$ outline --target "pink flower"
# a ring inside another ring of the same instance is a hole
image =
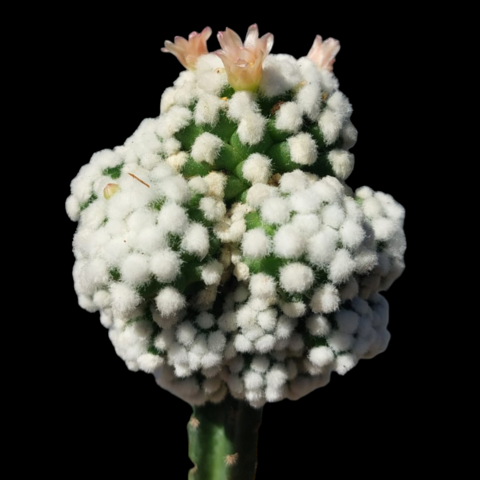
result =
[[[162,52],[174,54],[183,66],[188,69],[193,70],[196,68],[196,64],[199,56],[203,55],[208,53],[206,43],[212,32],[211,27],[206,27],[200,34],[196,32],[191,32],[187,40],[181,36],[176,36],[173,43],[169,41],[165,41],[165,47],[161,49]]]
[[[332,71],[335,58],[340,49],[340,45],[339,41],[332,38],[328,38],[324,43],[321,36],[317,35],[311,48],[307,56],[311,60],[321,69],[325,69],[329,71]]]
[[[216,52],[224,64],[228,77],[229,82],[235,90],[248,90],[253,91],[257,89],[260,83],[263,72],[263,61],[272,49],[273,43],[273,36],[270,32],[259,38],[258,26],[255,24],[249,27],[244,45],[240,38],[233,30],[226,28],[226,32],[218,32],[218,39],[222,49]]]

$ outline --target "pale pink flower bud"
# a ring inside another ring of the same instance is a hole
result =
[[[338,40],[331,38],[329,38],[323,42],[321,36],[317,35],[311,48],[307,56],[311,60],[316,64],[319,69],[325,69],[329,71],[332,71],[335,58],[340,49],[340,44]]]
[[[223,32],[218,32],[218,39],[222,49],[216,52],[224,64],[227,74],[229,82],[235,90],[247,90],[254,91],[259,87],[263,72],[263,61],[272,49],[273,43],[273,36],[270,32],[259,38],[258,26],[255,24],[249,27],[244,45],[239,36],[232,30],[228,28]]]
[[[109,199],[114,195],[120,190],[120,187],[116,184],[110,183],[108,184],[107,184],[103,191],[105,199]]]
[[[180,36],[176,36],[173,43],[169,41],[165,41],[165,47],[161,49],[162,52],[174,54],[184,67],[191,70],[195,70],[198,57],[208,53],[206,43],[212,32],[211,27],[205,27],[201,33],[194,32],[190,33],[188,40]]]

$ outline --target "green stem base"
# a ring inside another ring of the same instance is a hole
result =
[[[227,396],[220,404],[207,403],[206,405],[193,407],[193,413],[187,428],[189,437],[189,455],[195,466],[189,473],[188,480],[254,480],[257,464],[257,451],[258,433],[262,418],[263,408],[255,409],[245,402]]]

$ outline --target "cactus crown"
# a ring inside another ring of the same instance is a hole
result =
[[[285,54],[269,54],[274,38],[269,34],[259,38],[257,26],[251,26],[244,43],[230,29],[219,36],[223,51],[208,54],[205,44],[212,30],[166,43],[165,50],[174,53],[187,68],[162,95],[160,117],[145,120],[123,146],[97,152],[71,183],[72,193],[66,205],[70,219],[80,222],[74,238],[74,280],[81,307],[98,312],[118,353],[130,369],[151,372],[161,386],[194,405],[221,401],[228,392],[256,407],[285,398],[296,399],[329,382],[331,372],[346,373],[362,358],[369,358],[383,351],[388,343],[388,303],[378,292],[387,289],[404,269],[403,208],[389,195],[363,187],[354,192],[344,183],[353,170],[354,158],[349,149],[355,144],[357,133],[350,120],[352,108],[331,69],[340,44],[335,40],[317,37],[308,56],[297,59]]]

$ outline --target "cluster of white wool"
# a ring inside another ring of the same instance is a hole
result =
[[[375,192],[368,187],[362,187],[356,191],[356,196],[361,203],[362,209],[372,228],[374,237],[379,246],[378,259],[377,265],[367,276],[362,278],[360,282],[360,292],[363,297],[367,297],[378,290],[387,290],[402,273],[405,267],[404,260],[404,255],[406,248],[406,241],[403,226],[405,215],[405,209],[394,200],[392,196],[381,192]]]
[[[388,302],[376,292],[387,289],[404,269],[403,208],[388,195],[363,187],[354,194],[343,182],[353,170],[354,158],[348,151],[356,141],[357,131],[349,120],[352,110],[333,73],[318,68],[306,57],[297,60],[288,55],[268,55],[259,92],[266,98],[294,92],[293,98],[280,105],[275,115],[275,128],[290,135],[285,142],[292,161],[302,168],[314,165],[319,154],[312,134],[302,131],[305,117],[319,128],[330,151],[327,158],[337,178],[318,176],[298,170],[273,179],[273,160],[263,153],[252,153],[241,163],[241,175],[252,185],[245,193],[246,202],[227,203],[224,198],[228,175],[219,171],[186,179],[180,174],[189,159],[214,167],[225,143],[219,136],[206,132],[199,134],[187,152],[175,135],[193,122],[197,126],[214,126],[222,114],[237,125],[238,139],[248,147],[264,139],[268,120],[261,112],[255,93],[236,91],[229,100],[219,96],[228,83],[223,64],[215,54],[200,56],[196,71],[185,71],[162,96],[160,117],[145,120],[123,146],[98,152],[71,183],[72,194],[66,201],[67,214],[80,225],[74,238],[74,282],[81,307],[98,312],[116,351],[130,369],[153,373],[159,385],[192,404],[221,401],[228,392],[256,407],[286,398],[295,400],[328,383],[331,372],[346,373],[362,358],[370,358],[387,348]],[[185,259],[196,262],[197,290],[187,295],[179,285],[187,279]],[[280,262],[277,274],[251,270],[251,266],[268,259]],[[222,300],[222,311],[212,314],[220,285],[236,285]],[[247,214],[257,214],[260,224],[247,230]],[[118,190],[108,199],[104,198],[104,188],[113,182]],[[141,292],[152,282],[156,282],[153,297]],[[202,214],[205,221],[190,218],[192,207]],[[222,245],[212,257],[210,248],[218,240]],[[341,148],[333,147],[340,138]]]
[[[275,117],[276,129],[293,134],[287,141],[292,161],[301,166],[314,164],[317,159],[317,147],[310,133],[300,132],[304,115],[317,124],[323,134],[326,145],[332,145],[341,137],[343,141],[343,149],[336,149],[329,154],[328,159],[336,176],[345,180],[353,170],[354,156],[346,151],[355,144],[357,133],[350,120],[352,108],[346,96],[338,90],[338,83],[332,72],[318,69],[312,61],[305,57],[298,60],[289,55],[268,55],[264,64],[264,72],[260,86],[260,94],[268,98],[284,95],[288,92],[294,92],[293,99],[281,105]],[[221,60],[215,55],[209,54],[199,58],[196,72],[189,71],[183,72],[170,88],[163,93],[161,105],[162,118],[157,133],[172,146],[167,153],[170,157],[167,161],[180,171],[186,160],[184,155],[178,158],[179,145],[174,135],[192,122],[198,125],[215,125],[222,110],[238,126],[237,133],[241,142],[246,145],[255,145],[264,138],[267,120],[260,112],[255,93],[239,90],[227,101],[218,97],[228,81]],[[206,131],[197,138],[191,150],[192,158],[198,162],[205,162],[213,165],[224,142],[217,136]],[[259,163],[259,176],[253,166],[246,167],[245,178],[250,181],[267,183],[270,159],[266,157]],[[194,105],[193,112],[187,107]],[[321,108],[322,100],[326,105]]]
[[[132,371],[140,370],[154,374],[159,385],[192,404],[202,404],[208,401],[219,402],[229,392],[236,398],[247,400],[254,407],[261,407],[267,402],[275,402],[286,398],[295,400],[315,389],[328,383],[332,372],[343,375],[356,365],[359,359],[372,357],[384,351],[388,344],[390,335],[386,328],[388,323],[388,304],[384,298],[377,294],[368,301],[355,297],[347,307],[339,309],[333,316],[311,315],[306,319],[305,324],[313,343],[307,346],[295,328],[298,323],[269,309],[261,318],[262,328],[283,340],[266,353],[257,352],[247,357],[238,352],[236,344],[243,335],[238,332],[237,323],[239,314],[245,322],[245,299],[249,297],[245,286],[241,285],[227,302],[240,308],[226,312],[218,319],[208,312],[198,314],[190,319],[180,315],[170,327],[165,326],[160,332],[148,321],[142,318],[143,308],[137,309],[137,317],[133,320],[107,309],[103,315],[109,317],[110,331],[109,335],[117,353]],[[161,354],[151,354],[148,348],[153,345]]]
[[[190,220],[187,210],[192,193],[186,180],[179,175],[157,154],[156,165],[149,169],[143,167],[141,158],[131,162],[126,149],[119,149],[115,152],[103,151],[93,157],[91,163],[82,169],[72,183],[72,194],[67,201],[67,210],[71,218],[80,220],[73,244],[76,261],[74,269],[74,282],[81,306],[91,311],[111,308],[120,314],[127,314],[142,304],[141,287],[155,280],[160,284],[155,300],[158,311],[165,317],[178,313],[187,306],[187,298],[171,284],[182,276],[183,254],[190,254],[199,264],[201,279],[209,292],[220,283],[224,268],[221,263],[209,257],[212,233],[204,224]],[[226,205],[215,197],[205,196],[200,199],[199,208],[207,219],[221,221],[226,215]],[[107,184],[113,182],[118,186],[118,191],[109,200],[104,197],[103,190]],[[118,179],[113,180],[105,175],[105,169],[120,168]],[[179,247],[174,245],[175,239],[179,242]]]
[[[337,291],[347,284],[354,297],[359,292],[353,290],[354,275],[367,275],[380,263],[375,242],[385,237],[377,238],[377,229],[368,227],[369,218],[355,199],[349,195],[349,189],[333,176],[320,179],[298,170],[282,176],[279,187],[266,186],[253,186],[248,192],[247,203],[259,213],[263,225],[245,232],[241,246],[244,257],[241,261],[248,264],[251,259],[258,260],[272,255],[287,262],[280,270],[278,282],[282,289],[291,294],[302,294],[308,292],[316,283],[315,279],[319,271],[325,272],[329,282],[321,285],[312,292],[309,307],[316,312],[328,313],[337,309],[341,294]],[[395,241],[404,218],[390,217],[386,211],[383,218],[376,221],[381,226],[388,222],[388,241]],[[384,277],[391,273],[385,264]],[[396,204],[400,212],[404,210]]]

